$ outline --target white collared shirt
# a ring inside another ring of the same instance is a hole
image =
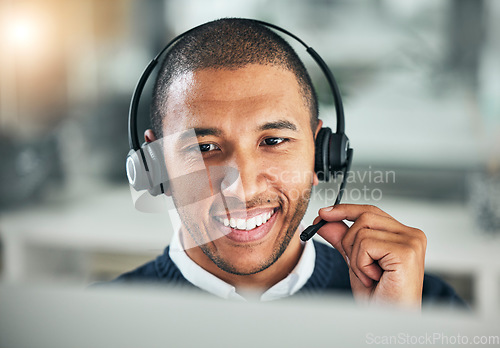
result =
[[[232,299],[246,301],[244,297],[236,292],[236,288],[205,270],[193,261],[186,253],[179,237],[180,232],[176,232],[173,236],[169,250],[169,255],[184,277],[192,284],[208,292],[225,299]],[[303,251],[298,263],[288,276],[271,287],[260,296],[260,301],[271,301],[293,295],[304,286],[314,271],[316,252],[312,240],[305,243]]]

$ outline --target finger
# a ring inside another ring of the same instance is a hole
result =
[[[384,272],[391,272],[397,270],[397,265],[401,263],[401,259],[396,255],[404,255],[404,244],[397,242],[369,237],[371,238],[366,238],[356,244],[351,255],[352,259],[351,263],[351,267],[358,275],[362,274],[367,277],[376,281],[379,281]],[[384,231],[377,231],[383,233],[388,233]]]
[[[313,222],[313,224],[317,224],[318,223],[322,220],[321,217],[319,217],[319,216],[315,218]]]
[[[412,229],[402,224],[396,220],[383,216],[372,213],[362,213],[360,217],[352,224],[349,230],[346,234],[342,242],[344,248],[350,256],[352,246],[354,244],[360,230],[364,229],[371,230],[376,230],[385,231],[389,232],[393,234],[400,234],[405,231]]]
[[[384,271],[379,264],[378,261],[373,258],[368,250],[377,242],[375,240],[365,239],[361,246],[357,246],[353,251],[352,257],[353,259],[351,269],[358,274],[360,279],[364,277],[368,278],[372,282],[374,281],[379,282],[384,272]]]
[[[351,264],[351,268],[359,275],[360,273],[375,281],[379,281],[382,274],[385,270],[379,263],[380,258],[375,257],[377,254],[376,250],[371,250],[372,247],[382,248],[384,246],[382,257],[389,252],[394,245],[403,243],[403,238],[400,236],[391,232],[377,230],[373,230],[366,228],[360,229],[355,240],[350,254]],[[367,255],[372,255],[372,258],[367,258]]]
[[[323,219],[327,221],[339,221],[344,220],[355,221],[364,213],[371,213],[393,219],[391,216],[377,207],[370,205],[341,204],[321,209],[319,212],[319,216]]]
[[[349,228],[345,223],[341,222],[329,222],[322,227],[318,230],[318,234],[326,240],[330,244],[341,253],[348,265],[350,262],[346,257],[346,253],[342,246],[341,241],[345,234]]]
[[[377,267],[381,272],[379,279],[384,272],[396,271],[396,261],[388,262],[389,259],[393,259],[394,255],[401,246],[399,243],[387,242],[375,239],[366,239],[365,242],[361,243],[359,249],[355,258],[356,262],[356,266],[363,274],[373,274],[376,278]]]
[[[372,286],[375,279],[369,276],[365,273],[357,266],[356,262],[356,258],[354,258],[354,259],[350,264],[350,269],[353,273],[360,281],[363,285],[364,287],[368,288]]]

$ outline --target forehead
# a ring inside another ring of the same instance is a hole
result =
[[[309,124],[310,114],[295,75],[291,72],[279,67],[253,64],[237,69],[206,69],[185,73],[174,79],[168,90],[168,95],[165,115],[163,124],[164,134],[180,131],[191,127],[208,126],[228,126],[228,123],[239,122],[245,120],[247,124],[253,121],[259,122],[266,117],[290,118],[297,123]]]

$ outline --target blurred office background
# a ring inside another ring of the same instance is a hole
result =
[[[134,209],[124,169],[128,146],[126,130],[129,100],[137,79],[151,58],[175,35],[203,22],[222,17],[249,17],[269,21],[292,31],[320,53],[335,73],[344,99],[347,132],[355,149],[353,170],[360,174],[345,195],[345,202],[376,204],[404,223],[423,229],[429,237],[427,269],[446,277],[476,309],[499,312],[500,264],[500,64],[500,2],[492,0],[256,0],[246,1],[206,0],[77,0],[3,0],[0,4],[0,194],[1,277],[5,281],[20,282],[27,281],[74,282],[84,285],[92,281],[109,279],[157,255],[170,240],[171,226],[168,214],[144,214]],[[313,77],[320,97],[322,118],[332,128],[335,124],[332,100],[321,72],[298,46]],[[307,214],[306,224],[315,216],[318,207],[333,203],[319,193]],[[142,106],[141,127],[148,127],[147,100]],[[379,181],[380,173],[389,174]]]

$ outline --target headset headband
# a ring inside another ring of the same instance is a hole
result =
[[[137,84],[133,93],[129,111],[128,128],[128,137],[130,149],[137,151],[141,149],[137,128],[137,116],[140,99],[144,87],[152,72],[158,63],[161,56],[174,44],[188,34],[207,24],[202,24],[191,29],[177,36],[168,43],[153,59],[144,70]],[[336,113],[336,134],[342,134],[345,132],[344,113],[340,92],[335,79],[332,73],[324,61],[315,50],[295,35],[288,31],[278,26],[260,20],[246,19],[281,32],[293,38],[305,47],[306,50],[320,67],[326,78],[333,94]]]

